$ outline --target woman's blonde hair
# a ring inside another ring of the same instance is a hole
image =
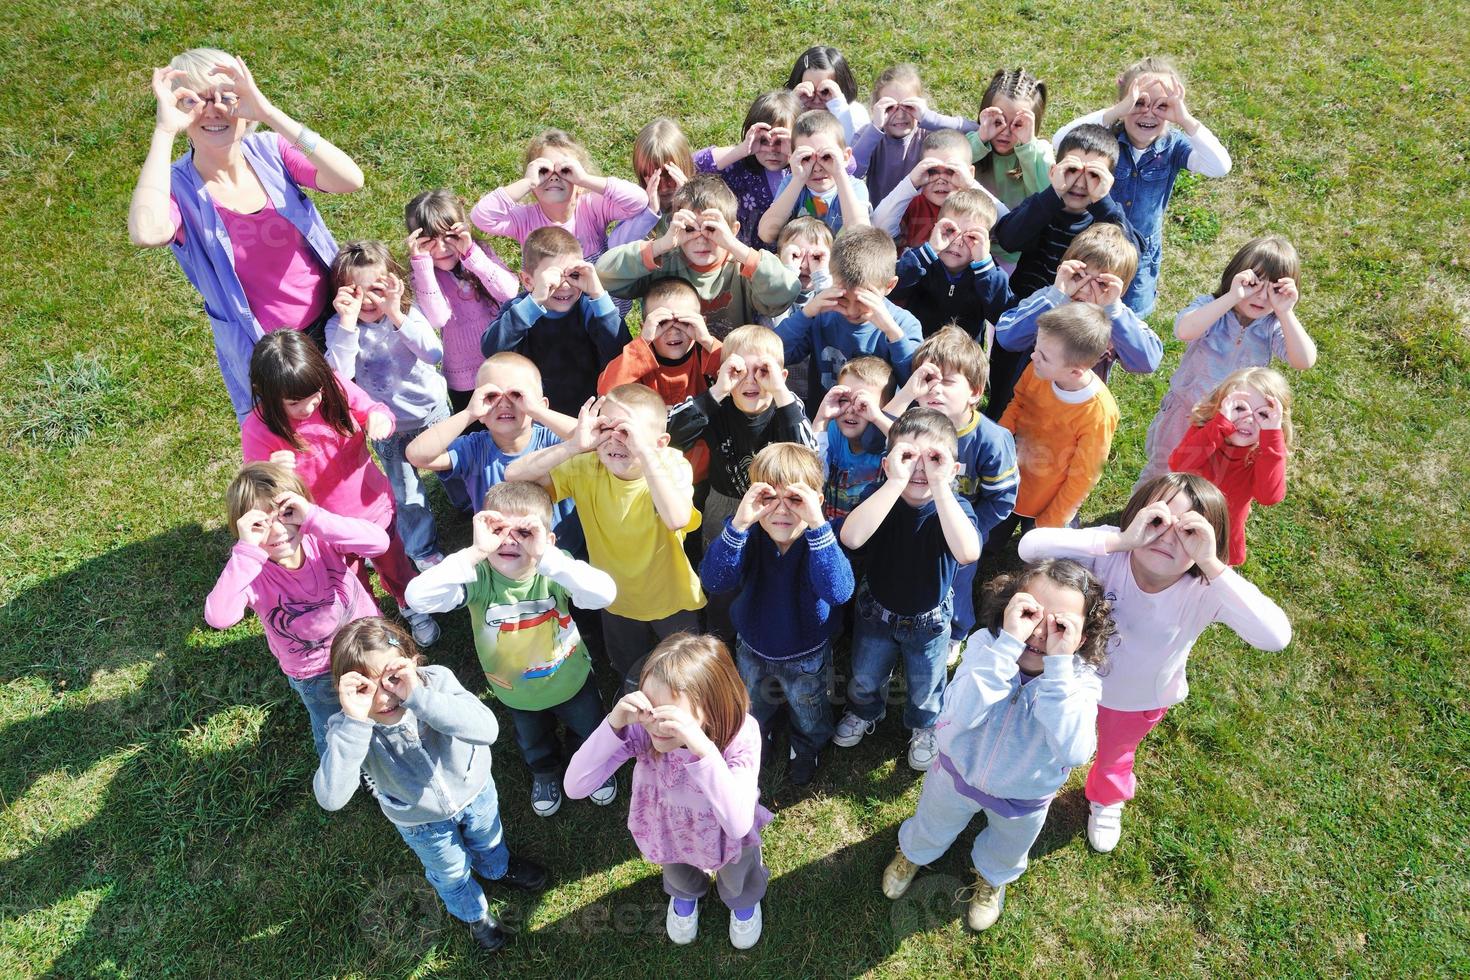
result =
[[[1288,383],[1281,373],[1271,368],[1257,366],[1238,370],[1227,377],[1193,407],[1191,414],[1191,425],[1201,426],[1207,423],[1217,414],[1224,399],[1233,392],[1247,388],[1255,391],[1264,397],[1274,398],[1281,407],[1281,429],[1284,442],[1289,450],[1293,441],[1293,429],[1291,419],[1292,396]]]
[[[200,95],[217,86],[230,84],[229,78],[215,70],[220,63],[233,64],[236,60],[234,56],[217,48],[201,47],[189,49],[171,59],[168,65],[168,69],[184,71],[184,77],[171,80],[171,89],[186,88]],[[259,125],[255,120],[247,123],[246,134],[256,131]]]
[[[269,462],[254,462],[243,466],[232,480],[226,492],[227,517],[231,531],[238,537],[238,521],[251,510],[269,511],[280,494],[292,491],[308,501],[312,500],[311,494],[294,470]]]
[[[702,729],[722,753],[739,732],[745,721],[750,705],[748,693],[724,643],[714,636],[680,632],[667,637],[647,657],[640,676],[640,687],[655,679],[677,695],[684,695],[702,718]]]
[[[634,142],[632,159],[634,171],[640,182],[645,181],[654,167],[672,163],[691,178],[696,172],[692,150],[688,139],[674,120],[665,116],[658,116],[641,129]]]

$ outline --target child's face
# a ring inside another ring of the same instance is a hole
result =
[[[582,296],[581,288],[563,276],[559,285],[550,293],[544,306],[548,311],[564,313],[571,309]],[[558,256],[547,256],[534,270],[522,270],[521,279],[523,286],[530,292],[534,287],[534,278],[541,269],[549,264],[564,271],[573,264],[583,260],[580,247],[576,252]]]
[[[489,563],[494,570],[507,578],[517,581],[524,581],[534,573],[539,559],[527,553],[526,542],[531,536],[531,531],[521,527],[514,527],[502,540],[499,547],[488,558]],[[508,511],[502,513],[513,524],[527,519],[535,521],[545,526],[545,522],[541,515],[527,514]],[[555,537],[547,528],[547,543],[554,543]]]
[[[1060,338],[1048,331],[1042,330],[1038,332],[1034,350],[1031,355],[1031,361],[1035,375],[1040,380],[1065,384],[1079,379],[1088,368],[1080,368],[1068,364],[1066,347]]]
[[[1229,419],[1235,426],[1235,431],[1225,439],[1229,445],[1240,447],[1256,446],[1259,442],[1262,422],[1267,409],[1267,402],[1265,396],[1255,389],[1242,385],[1238,391],[1245,397],[1246,405],[1231,405]]]
[[[641,463],[634,454],[621,434],[615,432],[599,444],[597,452],[600,461],[617,479],[634,480],[643,474]],[[642,440],[649,445],[661,447],[667,444],[668,436],[640,413],[629,409],[608,399],[604,399],[600,411],[609,428],[622,421],[631,428],[637,427]]]
[[[1130,560],[1150,578],[1165,581],[1181,577],[1195,564],[1185,548],[1181,533],[1176,524],[1146,546],[1130,551]],[[1176,519],[1195,508],[1195,501],[1184,491],[1174,491],[1174,495],[1167,501],[1170,512]]]
[[[833,288],[843,289],[844,294],[835,301],[837,311],[851,324],[859,325],[867,323],[871,314],[869,309],[856,295],[856,290],[864,287],[842,281],[833,276]],[[886,295],[891,288],[891,284],[888,288],[876,288],[872,291]]]
[[[778,373],[783,380],[788,372],[782,367],[781,358],[759,350],[732,350],[726,347],[722,356],[739,355],[746,362],[747,370],[730,395],[735,405],[744,415],[756,415],[770,408],[774,400],[774,392],[768,388],[772,375]]]
[[[317,411],[322,401],[322,392],[319,390],[301,399],[283,399],[283,406],[288,417],[292,420],[298,422],[304,421]]]
[[[1169,125],[1163,113],[1167,105],[1166,91],[1164,87],[1164,75],[1145,75],[1137,80],[1142,93],[1130,111],[1123,118],[1124,130],[1132,145],[1140,149],[1147,147],[1166,133]]]
[[[953,192],[967,186],[961,181],[964,174],[973,173],[972,155],[967,145],[963,148],[951,147],[939,152],[928,154],[939,160],[944,164],[944,168],[936,167],[930,175],[922,190],[922,194],[927,201],[936,207],[942,205]],[[953,173],[944,169],[952,167]]]
[[[1108,157],[1102,153],[1071,150],[1066,157],[1058,161],[1058,166],[1066,166],[1071,160],[1079,171],[1068,183],[1062,197],[1064,208],[1072,213],[1080,213],[1086,210],[1088,206],[1101,198],[1099,177],[1084,169],[1089,163],[1099,164],[1104,170],[1111,172],[1112,166]]]
[[[827,194],[836,188],[834,173],[840,169],[844,169],[850,158],[850,150],[843,146],[840,140],[827,132],[813,135],[795,137],[793,141],[793,153],[803,148],[810,148],[814,155],[811,172],[806,184],[807,189],[814,194]]]
[[[392,725],[402,721],[405,711],[402,700],[390,692],[382,682],[382,673],[390,663],[402,654],[391,651],[386,652],[370,651],[362,657],[363,662],[359,672],[369,679],[377,682],[368,718],[377,724]]]
[[[360,288],[362,299],[359,314],[359,322],[374,322],[382,318],[387,312],[385,305],[378,301],[382,294],[379,289],[374,288],[380,281],[386,279],[387,271],[382,264],[357,267],[348,272],[348,281],[343,285],[352,285]]]
[[[552,172],[532,191],[539,204],[563,205],[571,200],[575,194],[576,189],[560,172],[561,164],[568,162],[578,163],[576,156],[558,147],[546,146],[539,155],[551,164]]]
[[[684,357],[695,345],[697,337],[692,318],[701,317],[702,313],[698,297],[683,291],[663,300],[660,305],[669,311],[671,318],[660,324],[652,346],[657,354],[667,359],[676,360]]]
[[[990,226],[976,216],[966,215],[957,217],[947,215],[946,218],[958,228],[959,232],[938,256],[941,262],[949,271],[957,271],[966,267],[972,262],[982,260],[981,251],[985,257],[989,255]],[[984,247],[979,249],[973,246],[970,236],[977,234]]]
[[[756,141],[754,156],[763,168],[774,173],[787,169],[792,151],[792,145],[789,133],[792,125],[791,121],[769,123],[773,130],[781,130],[781,135],[772,136],[770,132],[765,133]]]
[[[1260,270],[1254,270],[1259,284],[1258,288],[1237,304],[1234,309],[1237,318],[1243,325],[1265,316],[1272,311],[1269,298],[1271,285],[1264,273]]]
[[[973,390],[967,378],[951,369],[943,373],[939,381],[920,400],[921,406],[943,413],[959,428],[967,424],[983,393]]]
[[[681,251],[689,263],[697,267],[703,267],[722,262],[728,253],[705,233],[700,233],[687,236],[681,244]],[[727,219],[731,232],[738,235],[740,222]]]
[[[660,171],[658,187],[658,202],[661,213],[668,213],[671,209],[672,196],[677,192],[680,186],[667,169],[666,165],[673,162],[668,160],[650,162],[648,169],[639,172],[640,186],[646,186],[650,175],[652,166],[659,165],[665,165]]]
[[[884,131],[890,137],[902,139],[914,132],[919,122],[918,116],[912,108],[901,104],[906,100],[920,97],[921,93],[917,86],[898,82],[892,82],[878,90],[876,101],[886,98],[892,99],[897,105],[890,109]]]
[[[294,558],[300,547],[300,525],[283,521],[273,500],[269,498],[262,498],[255,502],[254,508],[272,516],[270,528],[262,545],[270,560],[279,564]]]
[[[776,504],[772,510],[760,519],[759,524],[772,541],[783,548],[796,540],[809,526],[797,514],[801,506],[801,498],[796,492],[783,485],[772,485],[772,490]]]
[[[990,105],[1000,110],[1006,119],[1007,124],[1006,128],[1002,130],[991,140],[990,145],[993,152],[1001,155],[1008,154],[1015,148],[1014,132],[1011,127],[1015,120],[1017,113],[1024,109],[1030,110],[1031,105],[1022,103],[1008,97],[999,95],[990,101]]]
[[[798,93],[798,98],[804,111],[826,108],[826,103],[819,94],[823,82],[835,79],[835,73],[829,69],[821,69],[809,68],[801,75],[801,82],[811,83],[812,95],[808,96],[803,92]]]
[[[525,410],[528,401],[538,405],[547,405],[538,375],[528,369],[514,364],[497,363],[484,365],[475,378],[477,387],[492,383],[504,393],[492,402],[489,413],[479,420],[497,441],[513,441],[531,430],[534,421]]]
[[[953,445],[930,436],[918,435],[907,440],[914,446],[918,453],[910,479],[901,494],[901,498],[910,506],[919,507],[933,499],[933,489],[926,471],[926,462],[941,454],[953,457],[955,449]],[[951,481],[958,470],[958,463],[952,463],[949,477]]]
[[[705,721],[704,716],[687,696],[683,692],[676,693],[658,679],[651,678],[640,684],[640,688],[654,710],[669,705],[675,706],[688,714],[703,727]],[[660,753],[667,753],[686,746],[680,737],[661,735],[657,722],[643,725],[651,740],[654,750]]]
[[[835,419],[842,435],[850,440],[859,439],[871,423],[858,408],[859,395],[865,398],[869,404],[880,409],[884,402],[883,391],[881,387],[861,379],[851,374],[840,374],[837,383],[851,389],[846,398],[846,404],[839,400],[839,406],[844,411]]]
[[[1039,673],[1043,670],[1047,644],[1046,627],[1046,617],[1050,615],[1057,616],[1065,614],[1085,621],[1085,597],[1078,590],[1060,585],[1046,576],[1035,575],[1021,583],[1019,590],[1029,594],[1042,608],[1043,612],[1040,621],[1025,642],[1025,648],[1019,661],[1021,668],[1029,674]]]
[[[421,239],[427,250],[436,269],[443,271],[450,271],[457,267],[461,261],[460,253],[454,246],[447,229],[435,233],[432,237]]]
[[[830,248],[827,243],[799,237],[792,237],[781,250],[780,257],[786,267],[798,272],[801,287],[804,292],[811,289],[813,274],[819,271],[826,272],[830,256]]]

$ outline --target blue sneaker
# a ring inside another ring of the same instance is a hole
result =
[[[550,817],[558,811],[562,802],[562,791],[559,776],[555,774],[544,775],[534,774],[531,795],[531,801],[534,813],[542,817]]]

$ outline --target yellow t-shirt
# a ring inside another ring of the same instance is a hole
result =
[[[683,610],[699,609],[706,603],[698,576],[683,551],[684,536],[700,527],[701,517],[698,509],[692,509],[689,524],[678,531],[669,531],[657,513],[645,478],[624,481],[609,473],[595,453],[583,453],[557,466],[551,473],[553,497],[558,501],[569,497],[575,502],[587,543],[590,563],[612,576],[617,586],[617,597],[607,610],[615,615],[646,622],[662,619]],[[676,450],[666,447],[658,452],[663,465],[676,484],[692,495],[692,471],[686,459]]]

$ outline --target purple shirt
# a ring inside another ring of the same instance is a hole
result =
[[[744,158],[724,169],[717,169],[714,164],[713,147],[698,150],[693,159],[698,171],[717,173],[733,191],[737,199],[737,219],[740,226],[738,237],[746,246],[773,251],[773,247],[760,241],[757,230],[760,219],[774,201],[777,188],[789,170],[769,171],[752,156]]]

